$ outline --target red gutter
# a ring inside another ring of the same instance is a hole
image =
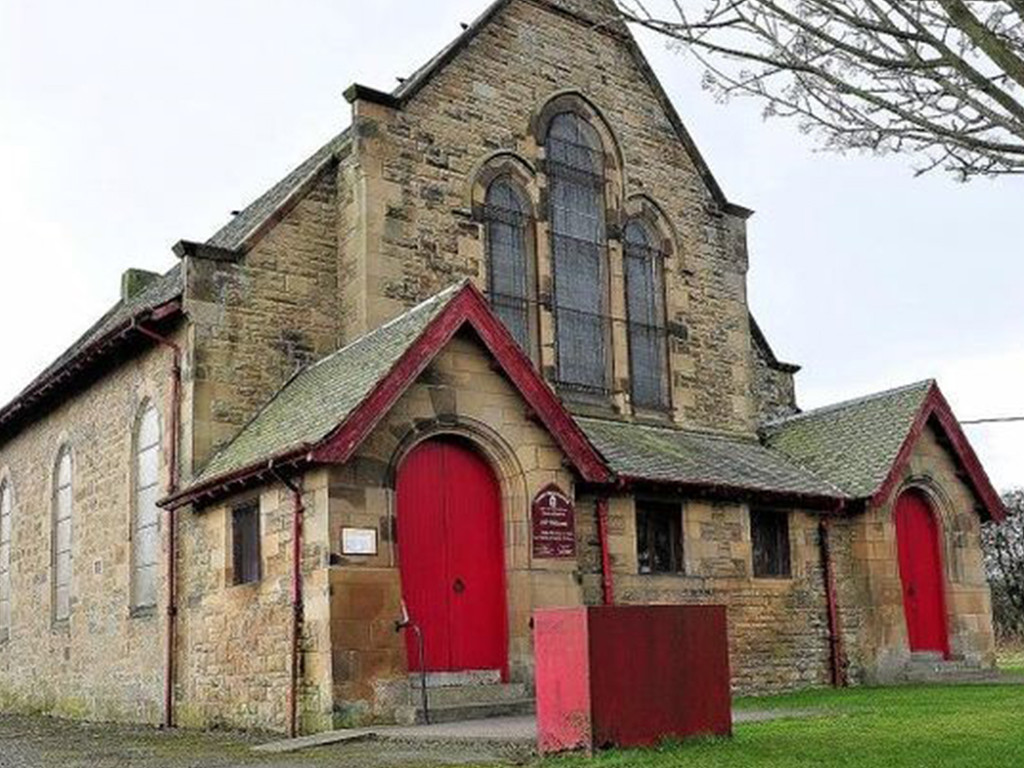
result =
[[[608,606],[614,605],[614,587],[609,543],[608,508],[608,497],[601,495],[596,502],[596,511],[601,552],[602,574],[602,593],[603,605]]]
[[[125,340],[132,329],[140,330],[142,322],[159,322],[181,312],[180,300],[174,299],[166,303],[146,310],[116,326],[82,349],[63,365],[50,373],[34,381],[12,401],[0,409],[0,427],[4,426],[19,413],[27,409],[90,362],[106,353],[108,348]]]
[[[303,615],[303,591],[301,565],[303,522],[304,509],[301,490],[291,481],[280,474],[271,462],[268,468],[277,479],[291,491],[293,500],[292,529],[292,611],[290,657],[290,684],[288,700],[288,712],[289,734],[292,739],[298,736],[298,700],[300,671],[299,662],[299,648]]]
[[[165,668],[164,685],[164,726],[171,729],[174,725],[174,716],[175,644],[177,601],[176,581],[177,575],[176,510],[171,507],[168,511],[168,549],[166,574],[167,588]],[[170,413],[170,493],[174,495],[179,485],[179,473],[178,450],[180,434],[181,388],[181,367],[182,353],[179,345],[141,325],[136,325],[137,331],[172,351],[172,379]]]
[[[821,557],[827,605],[830,658],[831,684],[838,689],[847,685],[844,660],[844,651],[838,609],[838,598],[834,565],[831,547],[831,527],[833,516],[822,517],[819,527],[819,538],[821,550]],[[835,511],[834,516],[840,515],[845,507],[843,503]]]
[[[305,444],[297,448],[289,450],[268,459],[263,459],[259,463],[249,465],[224,475],[218,475],[211,479],[189,488],[181,493],[169,495],[158,502],[158,506],[165,508],[178,508],[191,504],[198,504],[205,500],[226,494],[236,489],[231,487],[243,488],[254,482],[264,479],[268,473],[268,467],[280,468],[284,465],[297,465],[307,459],[313,447]]]

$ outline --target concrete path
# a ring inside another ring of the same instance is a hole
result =
[[[532,716],[508,717],[418,726],[387,726],[368,729],[335,731],[298,739],[276,742],[258,747],[259,752],[284,753],[333,744],[370,739],[377,741],[422,744],[451,743],[533,747],[537,740],[536,718]],[[766,709],[733,711],[733,724],[758,723],[785,719],[806,718],[822,715],[822,710],[807,710]]]

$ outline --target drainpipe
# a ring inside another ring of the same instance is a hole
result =
[[[176,510],[172,507],[168,511],[168,553],[166,570],[167,592],[165,666],[164,687],[164,728],[174,728],[174,717],[175,643],[177,607],[176,572],[177,547],[176,540]],[[181,388],[181,368],[182,354],[180,346],[163,336],[141,325],[136,325],[138,331],[157,343],[172,350],[170,436],[170,482],[169,495],[178,491],[180,479],[179,474],[178,451],[180,436]]]
[[[603,605],[608,606],[614,605],[614,589],[609,542],[608,515],[608,498],[604,496],[599,496],[596,502],[596,512],[601,553],[602,575],[602,591]]]
[[[288,714],[289,734],[292,739],[298,736],[299,649],[303,609],[302,602],[302,581],[301,566],[303,517],[304,509],[301,490],[290,480],[281,475],[271,461],[269,471],[292,493],[293,505],[292,526],[292,610],[290,656],[290,683],[288,701]]]
[[[844,653],[838,609],[838,601],[834,563],[831,546],[831,532],[833,519],[842,513],[846,504],[841,503],[832,516],[823,517],[819,525],[819,537],[827,606],[831,672],[831,684],[837,688],[845,687],[847,683],[844,666]]]

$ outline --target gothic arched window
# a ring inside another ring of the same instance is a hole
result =
[[[626,225],[624,236],[624,261],[629,347],[631,393],[634,405],[642,407],[663,408],[668,405],[667,389],[666,340],[662,254],[656,249],[649,228],[642,222],[635,218]]]
[[[53,533],[52,548],[53,586],[52,590],[53,608],[53,617],[55,621],[65,621],[70,617],[72,572],[73,475],[71,450],[66,446],[59,451],[56,466],[53,501]]]
[[[139,419],[135,439],[135,460],[133,514],[131,535],[132,545],[131,603],[133,609],[155,607],[157,600],[158,557],[160,548],[159,531],[159,509],[157,504],[160,494],[159,476],[160,472],[161,442],[159,416],[155,407],[148,404]]]
[[[524,195],[508,177],[502,177],[492,183],[487,192],[485,210],[488,263],[488,289],[490,301],[495,312],[527,354],[531,353],[530,295],[529,230],[530,222],[529,207]]]
[[[558,379],[561,385],[584,392],[606,393],[608,386],[607,348],[607,290],[604,151],[600,137],[595,128],[575,113],[565,112],[552,119],[546,139],[546,158],[549,187],[550,216]]]
[[[7,480],[1,480],[0,485],[0,642],[9,637],[11,626],[11,576],[12,508],[13,504],[10,486]]]

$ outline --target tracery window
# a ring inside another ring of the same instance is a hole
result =
[[[4,480],[0,482],[0,641],[8,639],[11,628],[11,563],[12,529],[12,495],[8,481]]]
[[[488,291],[492,308],[527,354],[531,352],[530,308],[530,279],[529,248],[530,224],[529,207],[523,194],[509,178],[503,177],[493,182],[488,189],[485,208],[488,254]]]
[[[147,406],[138,423],[135,450],[134,500],[132,530],[132,558],[131,607],[137,609],[154,607],[157,601],[158,559],[159,555],[159,510],[157,503],[160,493],[159,476],[161,439],[159,417],[156,409],[152,406]]]
[[[605,163],[603,145],[595,128],[575,113],[567,112],[554,117],[549,127],[546,142],[546,156],[549,190],[552,262],[554,275],[554,308],[557,356],[557,376],[561,386],[583,392],[606,393],[608,388],[607,267],[605,205]]]
[[[53,575],[52,601],[54,621],[65,621],[70,617],[72,570],[73,478],[72,456],[69,448],[65,446],[59,452],[56,467],[56,478],[53,500],[53,526],[52,543],[53,557],[52,561]]]
[[[624,235],[624,261],[632,402],[637,406],[662,409],[668,406],[666,354],[666,338],[663,275],[663,256],[655,246],[648,227],[641,220],[635,219],[627,224]]]

